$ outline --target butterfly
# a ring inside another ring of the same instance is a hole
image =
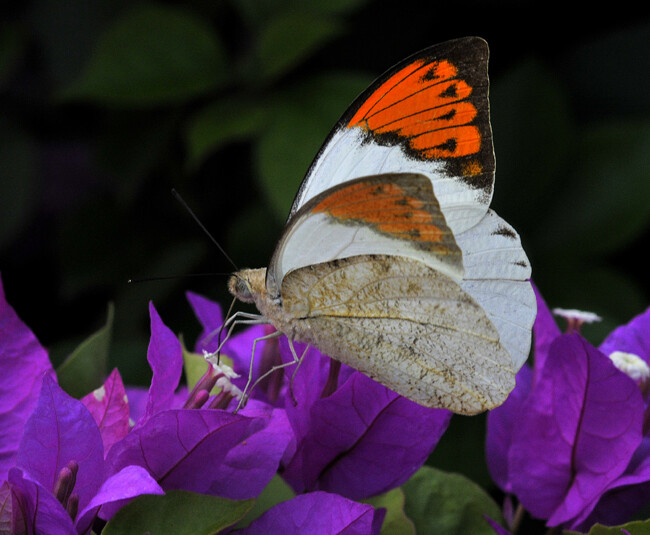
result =
[[[229,290],[238,300],[255,303],[264,320],[288,337],[296,361],[293,341],[303,342],[364,373],[394,391],[424,406],[445,408],[460,414],[474,414],[501,405],[515,385],[515,376],[529,354],[536,303],[530,280],[531,268],[516,231],[489,208],[493,192],[495,163],[488,106],[488,44],[479,37],[467,37],[432,46],[407,58],[378,78],[345,112],[322,145],[297,192],[284,229],[267,268],[239,270],[229,278]]]

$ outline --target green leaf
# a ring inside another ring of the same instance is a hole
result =
[[[278,103],[273,108],[273,112],[268,125],[255,148],[255,160],[258,178],[272,210],[281,222],[285,219],[299,185],[311,163],[328,134],[336,122],[360,91],[366,87],[369,81],[367,76],[336,73],[330,73],[317,76],[290,88],[278,96]]]
[[[586,129],[580,137],[580,143],[574,155],[574,169],[564,188],[556,190],[556,201],[550,209],[544,222],[538,226],[537,242],[542,248],[542,252],[564,253],[583,256],[608,254],[626,247],[647,228],[650,222],[650,182],[647,177],[650,166],[650,122],[607,124]]]
[[[402,487],[406,496],[405,513],[415,524],[417,533],[434,533],[438,535],[464,535],[470,533],[474,535],[495,535],[492,529],[483,518],[483,514],[498,522],[502,522],[502,516],[499,507],[483,489],[465,477],[457,474],[443,472],[425,465],[407,482]]]
[[[222,46],[210,25],[191,12],[183,8],[150,4],[135,7],[120,18],[102,34],[87,66],[79,78],[61,94],[63,98],[88,100],[102,104],[128,106],[150,106],[183,102],[220,87],[227,81],[226,59]]]
[[[257,175],[261,181],[262,190],[269,202],[271,210],[280,221],[285,219],[300,183],[326,135],[315,117],[308,114],[303,110],[290,103],[276,106],[276,114],[256,146],[256,155]]]
[[[260,132],[266,123],[269,113],[268,107],[261,103],[245,99],[224,99],[215,102],[199,111],[191,118],[185,133],[185,140],[189,157],[189,163],[191,167],[196,167],[210,154],[229,143],[249,139]]]
[[[296,495],[291,488],[280,476],[276,474],[258,497],[254,505],[237,525],[237,528],[242,528],[247,526],[261,515],[272,507],[282,502],[292,499]]]
[[[114,305],[109,303],[106,324],[83,342],[66,358],[56,371],[60,386],[69,394],[75,398],[79,398],[101,386],[106,376],[108,356],[111,342],[114,312]]]
[[[407,516],[404,511],[405,497],[404,491],[399,487],[380,495],[371,498],[363,501],[377,508],[386,508],[386,515],[383,522],[380,535],[416,535],[415,525]]]
[[[147,495],[141,496],[129,503],[117,512],[107,524],[102,532],[103,535],[138,535],[147,533],[151,535],[160,535],[172,533],[176,535],[212,535],[234,524],[243,517],[253,504],[254,500],[238,501],[180,490],[172,490],[163,495]]]
[[[202,355],[189,351],[185,346],[184,341],[182,341],[183,361],[183,368],[185,373],[187,385],[189,390],[192,390],[199,380],[206,372],[209,365]]]
[[[302,10],[292,10],[280,13],[263,28],[256,44],[256,59],[258,63],[256,71],[256,76],[266,79],[276,78],[289,71],[307,58],[327,42],[332,40],[343,32],[344,26],[342,22],[334,17]]]
[[[643,521],[635,521],[616,526],[604,526],[600,524],[593,525],[587,535],[622,535],[622,529],[624,529],[630,533],[630,535],[650,535],[650,520]],[[563,535],[581,535],[576,532],[570,531],[564,531]]]

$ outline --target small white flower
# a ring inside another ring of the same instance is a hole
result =
[[[234,370],[229,366],[227,364],[221,363],[220,368],[221,371],[226,377],[231,378],[238,378],[240,375],[234,372]]]
[[[203,349],[203,355],[205,360],[212,364],[213,368],[218,374],[222,374],[229,378],[236,378],[240,376],[229,366],[223,362],[219,363],[219,352],[209,352]]]
[[[220,388],[223,392],[230,393],[234,398],[241,399],[243,394],[241,390],[236,386],[232,383],[230,381],[227,376],[223,376],[218,379],[215,385]]]
[[[644,380],[650,377],[650,367],[645,361],[635,354],[619,351],[615,351],[609,355],[609,357],[617,368],[622,371],[635,380]]]
[[[603,319],[595,313],[573,309],[554,308],[553,313],[558,316],[562,317],[570,321],[572,320],[581,323],[590,323],[597,322]]]
[[[219,353],[217,352],[209,352],[205,350],[203,350],[203,356],[206,361],[210,362],[213,366],[217,366],[219,365],[218,360],[219,362]]]

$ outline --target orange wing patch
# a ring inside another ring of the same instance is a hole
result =
[[[476,107],[468,99],[472,94],[473,89],[465,80],[458,78],[458,68],[447,60],[428,62],[424,59],[420,59],[401,69],[381,84],[359,108],[346,127],[361,127],[377,136],[385,135],[396,136],[407,143],[408,147],[425,159],[440,158],[455,158],[478,153],[481,147],[481,131],[473,122],[477,115]]]
[[[442,243],[446,232],[435,222],[434,217],[425,201],[409,195],[400,185],[393,183],[380,183],[360,182],[342,188],[328,196],[313,208],[313,212],[325,212],[339,220],[358,221],[372,226],[382,232],[399,238],[424,242]]]
[[[462,171],[465,176],[474,176],[478,175],[483,172],[483,168],[480,162],[476,160],[470,160],[466,164],[462,166]]]

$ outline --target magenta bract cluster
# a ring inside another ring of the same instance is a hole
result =
[[[225,408],[210,408],[219,394],[205,399],[196,408],[184,408],[191,393],[181,382],[184,361],[181,343],[150,304],[151,336],[147,357],[153,375],[149,388],[126,387],[116,369],[107,377],[102,387],[77,400],[61,390],[46,351],[7,302],[0,284],[0,490],[0,521],[17,527],[16,532],[87,534],[135,497],[180,489],[238,500],[257,498],[275,475],[280,475],[298,496],[274,506],[239,532],[251,535],[274,532],[327,534],[338,533],[379,534],[385,511],[360,502],[403,484],[422,466],[449,425],[451,412],[419,406],[344,365],[339,366],[311,347],[297,370],[285,337],[258,342],[253,367],[253,381],[274,365],[289,364],[257,386],[245,407],[235,414],[236,399],[219,398]],[[646,381],[632,378],[615,366],[610,356],[614,352],[632,353],[647,363],[650,359],[650,310],[614,331],[597,349],[578,334],[562,334],[538,292],[538,315],[534,328],[534,364],[519,371],[516,388],[505,403],[488,415],[487,462],[495,483],[520,506],[549,525],[585,531],[596,522],[611,524],[626,522],[635,510],[650,501],[650,439]],[[241,377],[232,380],[242,390],[247,380],[253,340],[272,333],[267,325],[255,325],[234,335],[222,348]],[[187,297],[203,328],[194,351],[214,351],[219,344],[218,329],[224,321],[220,305],[191,292]],[[508,532],[488,518],[496,533]],[[296,343],[298,355],[305,347]]]
[[[102,387],[79,400],[70,397],[58,385],[46,352],[0,293],[0,334],[2,338],[0,420],[3,435],[0,463],[1,494],[9,520],[29,531],[65,534],[88,534],[94,523],[109,520],[118,509],[140,494],[160,494],[176,488],[238,500],[257,497],[276,474],[282,475],[299,496],[275,506],[242,531],[249,534],[281,532],[340,533],[378,534],[385,513],[359,501],[404,483],[424,462],[449,424],[450,412],[423,408],[400,397],[348,367],[340,371],[334,395],[320,396],[328,381],[329,358],[311,349],[289,389],[287,380],[277,388],[269,381],[256,390],[244,409],[233,415],[234,399],[228,409],[183,409],[189,391],[180,382],[183,366],[182,346],[151,304],[151,337],[147,358],[153,374],[149,389],[125,387],[117,370],[112,371]],[[206,332],[197,343],[197,351],[214,348],[213,332],[223,322],[220,306],[192,293],[188,297]],[[254,326],[231,338],[224,348],[239,373],[248,374],[252,340],[267,333],[264,326]],[[269,342],[258,345],[261,364],[292,359],[284,343]],[[407,427],[414,433],[400,432]]]
[[[644,425],[647,418],[647,385],[642,381],[635,380],[617,368],[609,357],[614,351],[633,353],[647,363],[650,358],[650,310],[613,332],[597,349],[578,334],[562,334],[538,292],[538,314],[534,328],[534,366],[523,366],[517,377],[517,386],[506,402],[489,413],[486,448],[488,463],[493,479],[503,491],[515,497],[530,514],[545,521],[547,525],[587,531],[595,522],[611,525],[629,521],[631,514],[650,500],[650,438]]]

